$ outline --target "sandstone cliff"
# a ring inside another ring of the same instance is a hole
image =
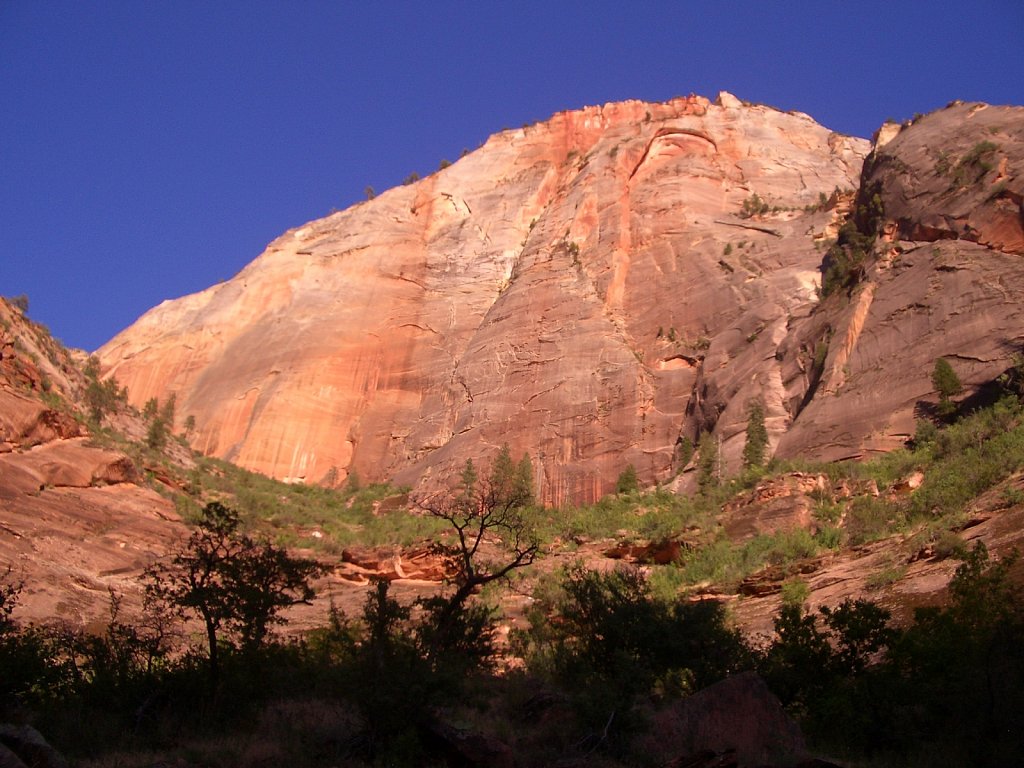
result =
[[[915,432],[915,419],[931,414],[936,399],[930,373],[938,356],[950,361],[969,394],[978,393],[1010,367],[1013,358],[1024,350],[1024,219],[1021,203],[1024,192],[1024,108],[957,103],[901,127],[889,126],[866,164],[857,205],[862,213],[873,206],[880,208],[880,242],[850,291],[839,291],[817,306],[810,317],[796,325],[780,349],[787,404],[794,423],[778,442],[777,453],[784,456],[811,456],[822,459],[856,458],[897,447]]]
[[[83,363],[4,300],[0,298],[0,578],[26,583],[19,617],[28,620],[66,621],[75,626],[96,619],[106,613],[111,590],[125,596],[132,611],[141,603],[137,574],[186,532],[171,502],[141,483],[141,474],[132,459],[121,451],[97,446],[76,413],[81,413],[86,382],[78,366]]]
[[[106,370],[128,389],[133,403],[176,395],[179,419],[196,418],[195,448],[277,477],[306,482],[341,482],[353,469],[363,478],[413,483],[447,476],[468,457],[488,457],[503,443],[532,455],[540,493],[547,502],[590,501],[611,490],[619,471],[632,462],[645,482],[667,481],[680,469],[676,442],[715,427],[723,435],[726,461],[736,466],[748,399],[763,397],[774,441],[789,428],[792,417],[779,345],[816,303],[820,241],[835,224],[837,209],[820,204],[832,191],[856,188],[868,142],[831,133],[805,115],[745,104],[723,93],[715,104],[696,96],[659,104],[625,102],[558,114],[545,123],[501,133],[448,169],[282,235],[231,281],[156,307],[99,351]],[[769,207],[752,219],[740,215],[754,194]]]

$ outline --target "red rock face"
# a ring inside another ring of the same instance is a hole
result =
[[[176,394],[178,419],[195,416],[195,447],[273,476],[304,482],[342,481],[353,469],[363,478],[415,483],[447,478],[469,457],[488,459],[503,443],[532,456],[540,494],[547,502],[590,501],[611,490],[620,471],[632,462],[645,482],[671,477],[677,439],[717,422],[721,405],[736,423],[747,399],[768,391],[769,426],[777,434],[788,423],[775,353],[791,318],[811,311],[820,260],[813,238],[832,223],[831,212],[803,213],[825,193],[855,187],[868,143],[831,133],[806,116],[742,104],[726,93],[715,104],[696,96],[660,104],[626,102],[559,114],[545,123],[493,136],[482,148],[432,176],[287,233],[227,283],[155,308],[99,351],[106,370],[128,388],[133,404]],[[738,216],[751,193],[782,209],[755,221]]]
[[[929,413],[938,398],[930,378],[936,358],[946,357],[965,386],[965,397],[998,378],[1024,348],[1024,273],[1021,200],[1024,192],[1024,108],[961,104],[927,115],[889,138],[866,163],[859,204],[866,205],[876,196],[884,209],[879,255],[851,293],[830,297],[804,322],[797,325],[780,348],[786,404],[794,422],[776,444],[777,456],[815,456],[822,459],[857,458],[901,446],[915,431],[915,420]],[[821,354],[820,381],[814,386],[815,353]]]
[[[49,335],[0,297],[0,575],[15,583],[25,582],[16,617],[22,621],[65,621],[79,626],[109,611],[110,590],[125,597],[126,613],[137,612],[142,599],[138,573],[186,532],[170,501],[153,491],[135,484],[140,475],[130,458],[123,453],[90,445],[85,428],[71,415],[85,388],[85,380],[68,353],[53,342]],[[63,399],[67,407],[53,404]]]

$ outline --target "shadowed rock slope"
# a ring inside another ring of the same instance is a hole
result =
[[[899,446],[914,433],[915,418],[932,413],[937,399],[931,377],[937,357],[949,360],[969,394],[978,393],[1007,369],[1024,347],[1024,220],[1021,203],[1024,186],[1024,108],[956,104],[903,126],[885,126],[879,134],[879,145],[867,161],[857,202],[858,226],[865,230],[874,215],[879,236],[873,252],[856,271],[848,289],[836,290],[805,320],[797,324],[780,348],[786,408],[793,425],[778,439],[777,456],[813,456],[820,459],[858,458]]]

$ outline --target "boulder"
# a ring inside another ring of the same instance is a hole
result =
[[[0,745],[5,748],[24,764],[30,768],[68,768],[68,762],[61,754],[47,743],[45,739],[37,730],[27,725],[0,724]],[[11,759],[0,752],[0,761]],[[18,768],[18,763],[11,763],[12,768]]]
[[[780,702],[756,673],[746,672],[722,680],[686,698],[674,702],[655,714],[651,728],[641,747],[656,764],[691,765],[734,765],[738,766],[791,765],[808,757],[804,738],[798,726],[784,711]],[[703,760],[727,758],[732,762],[706,762],[686,763],[701,756]]]

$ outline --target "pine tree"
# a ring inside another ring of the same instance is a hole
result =
[[[719,454],[716,440],[711,433],[703,433],[700,437],[698,444],[698,489],[704,493],[718,486],[720,479]]]
[[[768,435],[765,424],[765,417],[763,403],[759,400],[755,400],[750,403],[748,411],[748,420],[746,432],[746,440],[743,452],[743,464],[746,469],[764,466],[768,442]]]

